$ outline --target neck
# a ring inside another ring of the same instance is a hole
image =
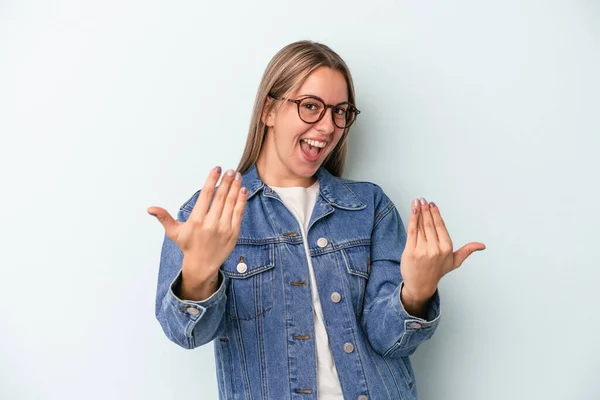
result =
[[[259,157],[256,163],[257,172],[261,180],[268,186],[281,187],[290,187],[294,186],[309,187],[316,182],[316,176],[305,177],[297,175],[290,171],[284,166],[276,168],[271,166],[275,164],[267,160],[263,153]]]

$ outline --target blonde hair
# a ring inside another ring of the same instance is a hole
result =
[[[270,103],[268,109],[265,108],[268,96],[285,96],[299,88],[313,71],[321,66],[325,66],[340,72],[344,75],[348,88],[348,101],[356,106],[353,81],[348,67],[342,58],[326,45],[306,40],[290,43],[280,50],[270,61],[263,75],[257,92],[245,148],[237,169],[241,173],[247,171],[258,159],[267,130],[267,128],[262,119],[263,112],[267,114],[274,109],[275,102]],[[323,165],[334,176],[342,177],[347,151],[347,138],[350,126],[344,130],[336,147],[324,161]]]

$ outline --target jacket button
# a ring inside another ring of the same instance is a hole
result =
[[[247,265],[245,263],[241,262],[237,265],[237,268],[236,268],[239,273],[245,273],[247,270]]]
[[[199,310],[193,307],[188,307],[187,310],[187,312],[193,315],[195,315],[199,314]]]
[[[358,400],[368,400],[368,397],[365,395],[360,395],[358,398]]]
[[[326,247],[328,244],[328,240],[325,238],[319,238],[317,242],[317,245],[322,248]]]
[[[341,297],[340,293],[336,292],[333,292],[330,297],[332,302],[337,303],[339,303],[341,301]]]
[[[344,351],[347,353],[352,353],[354,350],[354,345],[351,343],[345,343],[344,346]]]

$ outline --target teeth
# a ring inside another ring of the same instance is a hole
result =
[[[301,139],[310,145],[314,147],[324,148],[325,147],[327,143],[308,139]]]

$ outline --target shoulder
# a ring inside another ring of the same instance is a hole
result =
[[[335,178],[351,192],[362,202],[377,213],[386,213],[396,207],[381,185],[367,180],[356,180],[345,178]]]
[[[199,189],[188,198],[180,207],[180,211],[189,214],[193,209],[200,195],[201,191],[201,189]]]

